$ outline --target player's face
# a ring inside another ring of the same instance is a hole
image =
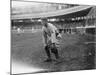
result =
[[[46,20],[42,20],[42,24],[44,25],[48,23],[47,22]]]

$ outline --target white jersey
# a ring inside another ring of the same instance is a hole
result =
[[[43,39],[44,45],[48,44],[49,42],[57,44],[59,44],[59,40],[57,38],[56,33],[59,33],[57,28],[52,24],[51,23],[47,23],[48,25],[46,28],[44,25],[42,29],[43,33]],[[61,35],[60,36],[61,38]],[[46,42],[47,42],[47,43],[46,44]]]

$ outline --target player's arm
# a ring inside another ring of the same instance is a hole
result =
[[[58,29],[56,28],[55,30],[56,36],[59,40],[60,39],[62,38],[61,34],[60,34]]]
[[[47,34],[43,29],[43,34],[44,42],[47,46]]]

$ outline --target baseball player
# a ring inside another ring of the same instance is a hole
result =
[[[44,18],[43,20],[42,18],[42,22],[43,28],[42,26],[43,37],[44,47],[46,48],[44,48],[48,58],[45,60],[47,62],[52,61],[51,54],[52,52],[54,54],[56,59],[59,59],[59,55],[57,47],[59,46],[59,41],[61,38],[61,36],[58,30],[53,24],[49,23],[48,23],[46,18]]]

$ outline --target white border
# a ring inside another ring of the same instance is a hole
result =
[[[10,69],[10,0],[3,0],[1,1],[0,2],[0,73],[1,75],[5,75],[6,74],[7,75],[10,70],[9,67]]]
[[[21,1],[39,1],[39,2],[69,3],[69,4],[85,4],[85,5],[96,5],[96,1],[95,0],[21,0]],[[20,0],[19,0],[20,1]]]

